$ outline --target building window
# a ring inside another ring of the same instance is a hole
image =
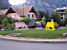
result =
[[[32,18],[34,18],[34,14],[32,14]]]
[[[64,12],[64,10],[60,10],[60,12]]]
[[[28,18],[30,18],[30,14],[28,14]]]
[[[63,17],[60,18],[63,19]]]

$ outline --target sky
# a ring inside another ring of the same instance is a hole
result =
[[[12,5],[16,5],[23,4],[27,1],[25,0],[9,0],[9,3]]]
[[[0,8],[2,9],[3,8],[7,8],[12,5],[17,5],[25,2],[27,0],[17,0],[19,1],[10,0],[10,3],[9,0],[0,0]]]
[[[8,1],[9,0],[0,0],[0,8],[8,8],[10,5]]]
[[[25,3],[26,4],[26,3],[32,3],[28,5],[33,5],[35,7],[36,6],[37,8],[41,8],[42,9],[42,8],[45,8],[46,5],[46,8],[50,7],[50,8],[53,8],[53,7],[58,7],[66,4],[67,5],[67,0],[30,0],[31,1],[27,0],[28,2]],[[10,7],[11,5],[17,5],[17,4],[20,4],[21,5],[22,2],[26,2],[22,0],[18,0],[18,2],[13,0],[13,1],[11,0],[11,2],[8,2],[8,0],[0,0],[0,8],[7,8]],[[46,2],[41,2],[41,1],[46,1]],[[41,3],[41,5],[39,3]],[[38,4],[37,1],[38,1]],[[62,3],[62,4],[61,3]],[[43,5],[43,6],[42,6]]]

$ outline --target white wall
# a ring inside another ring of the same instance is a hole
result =
[[[36,19],[36,15],[33,13],[29,13],[28,12],[27,17],[31,19]]]

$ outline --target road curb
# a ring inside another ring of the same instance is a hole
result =
[[[20,38],[16,37],[6,36],[0,36],[1,41],[2,40],[6,40],[19,42],[24,42],[37,43],[67,43],[67,39],[66,38],[64,39],[41,39],[29,38],[22,38],[18,37]]]

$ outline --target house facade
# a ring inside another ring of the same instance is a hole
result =
[[[5,14],[8,10],[9,9],[0,9],[0,16],[4,16]]]
[[[7,15],[7,16],[17,20],[20,20],[25,18],[34,19],[34,21],[37,17],[37,15],[35,10],[32,6],[29,6],[21,8],[11,7],[9,8],[5,15]]]

